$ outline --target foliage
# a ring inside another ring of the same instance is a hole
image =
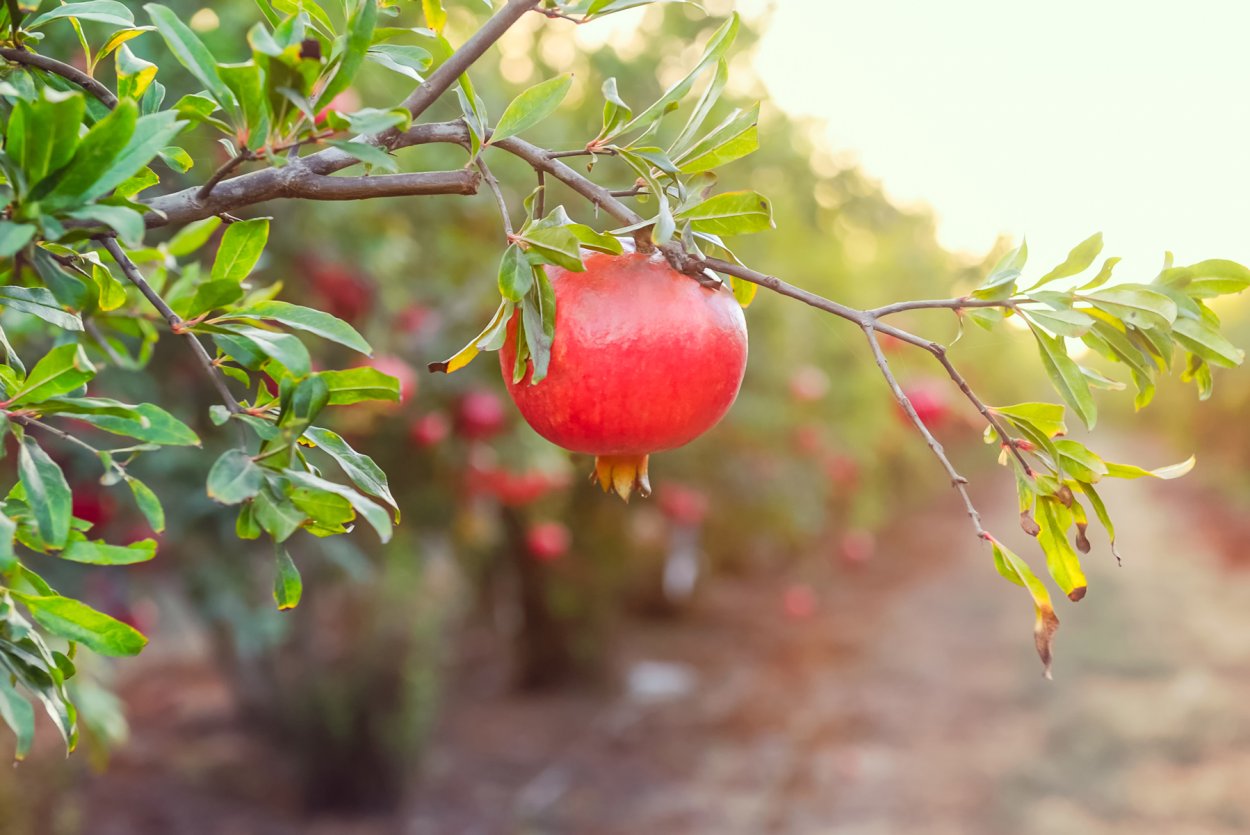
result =
[[[325,424],[330,407],[358,411],[401,399],[400,381],[371,367],[319,370],[302,336],[368,356],[372,347],[350,323],[319,309],[278,300],[283,282],[262,283],[253,275],[265,257],[271,222],[230,213],[253,202],[297,194],[312,199],[340,187],[356,198],[428,193],[430,180],[404,179],[395,150],[424,141],[462,145],[502,208],[497,308],[481,333],[436,369],[453,372],[502,343],[506,325],[515,319],[519,346],[513,377],[541,384],[551,358],[556,310],[546,268],[581,270],[582,250],[658,249],[695,278],[714,282],[713,262],[745,307],[768,278],[745,267],[725,239],[772,229],[774,204],[755,189],[721,189],[719,172],[759,149],[759,105],[721,106],[740,20],[733,14],[709,34],[693,66],[645,106],[629,104],[616,77],[602,81],[602,119],[571,150],[553,154],[525,139],[565,103],[573,78],[559,73],[516,94],[495,119],[467,72],[480,57],[484,27],[456,51],[444,34],[451,11],[439,0],[422,2],[423,27],[413,25],[417,10],[385,0],[259,0],[260,20],[247,30],[247,60],[225,63],[172,8],[151,2],[144,25],[122,3],[90,0],[40,11],[40,2],[8,2],[0,11],[9,44],[0,78],[4,215],[0,222],[3,319],[0,434],[12,435],[17,474],[0,513],[0,664],[0,715],[17,735],[19,758],[29,749],[34,724],[30,698],[42,703],[72,749],[77,737],[77,711],[67,689],[78,645],[104,655],[133,655],[146,643],[138,630],[57,591],[30,567],[33,554],[93,565],[126,565],[155,557],[152,538],[116,545],[90,536],[92,522],[74,514],[74,489],[47,444],[52,441],[95,455],[106,487],[122,485],[155,533],[167,524],[161,496],[131,470],[165,447],[199,447],[200,434],[158,404],[102,397],[96,378],[104,367],[139,373],[149,368],[164,330],[184,343],[222,401],[210,408],[211,423],[237,431],[238,441],[207,466],[206,495],[218,504],[237,507],[236,536],[273,541],[273,600],[280,610],[299,604],[303,585],[288,546],[299,530],[321,539],[348,533],[362,520],[386,543],[400,508],[382,468]],[[1097,235],[1025,290],[1019,290],[1027,249],[1010,251],[971,294],[944,305],[989,328],[1014,315],[1027,323],[1039,346],[1041,364],[1067,406],[1091,429],[1098,414],[1091,388],[1119,385],[1071,359],[1065,339],[1077,339],[1130,372],[1141,407],[1153,397],[1157,377],[1176,363],[1205,397],[1211,390],[1211,367],[1241,364],[1207,300],[1246,289],[1250,272],[1224,260],[1164,269],[1152,284],[1108,284],[1116,259],[1074,290],[1051,289],[1092,267],[1102,247]],[[1086,505],[1115,538],[1096,487],[1102,478],[1178,475],[1109,463],[1066,435],[1063,405],[1026,403],[987,410],[987,436],[1017,473],[1022,523],[1039,540],[1053,578],[1072,600],[1085,593],[1078,552],[1088,550]],[[419,87],[401,106],[338,108],[335,103],[369,63]],[[517,227],[486,159],[519,158],[540,174]],[[1048,662],[1054,612],[1029,567],[983,531],[1001,573],[1032,592],[1046,639],[1038,645]],[[585,22],[638,5],[646,0],[546,0],[540,11]],[[420,132],[424,89],[438,93],[454,87],[460,114],[432,139]],[[32,60],[46,32],[77,37],[88,73]],[[180,189],[206,135],[217,140],[229,156],[200,186]],[[157,39],[195,84],[177,100],[166,94],[167,66],[134,52]],[[826,309],[872,332],[910,337],[881,320],[897,311],[859,311],[823,299]],[[633,182],[610,192],[560,160],[579,156]],[[548,198],[555,179],[592,203],[584,214]],[[495,19],[537,10],[538,2],[509,1]],[[166,240],[148,240],[151,228],[179,226]],[[113,90],[93,80],[112,63]],[[241,166],[262,162],[257,174],[230,178]],[[357,164],[366,177],[330,177]],[[590,210],[600,207],[616,220],[611,229]],[[432,81],[442,67],[451,75],[439,90]]]

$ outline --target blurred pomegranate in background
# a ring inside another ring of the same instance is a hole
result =
[[[446,415],[440,411],[435,411],[426,414],[414,420],[409,426],[409,437],[413,444],[419,447],[426,448],[434,446],[445,440],[451,431],[450,423]]]
[[[459,401],[455,415],[456,432],[462,437],[469,440],[486,440],[498,434],[504,427],[506,419],[506,411],[502,399],[490,390],[476,389],[468,392]]]
[[[794,371],[789,380],[789,390],[793,399],[798,402],[815,402],[823,398],[828,392],[830,388],[830,380],[827,374],[817,366],[811,365],[805,365]]]
[[[526,549],[534,559],[540,562],[552,562],[567,554],[571,540],[571,536],[567,527],[558,521],[549,521],[536,524],[529,528],[526,533],[525,540]]]
[[[791,620],[808,620],[816,614],[818,607],[818,597],[808,584],[796,583],[787,587],[783,593],[782,606],[784,614]]]
[[[903,391],[912,405],[921,421],[932,431],[945,424],[950,415],[950,408],[948,386],[935,379],[927,378],[910,383],[903,387]],[[903,420],[910,420],[900,406],[898,412]]]
[[[307,277],[307,283],[314,298],[314,305],[347,322],[356,322],[363,318],[373,307],[376,292],[372,281],[356,268],[341,263],[328,261],[311,255],[303,255],[298,258],[297,264]]]
[[[835,489],[842,490],[852,489],[857,486],[860,476],[860,468],[857,460],[845,454],[835,454],[828,457],[825,461],[825,470],[830,483]]]
[[[669,519],[678,524],[692,526],[700,524],[709,512],[709,499],[704,492],[696,488],[676,483],[668,483],[659,491],[658,500],[661,510]]]
[[[73,485],[72,513],[75,517],[88,521],[94,527],[106,525],[114,515],[117,505],[113,497],[103,490],[99,484],[94,482]]]
[[[353,88],[349,87],[333,97],[327,105],[317,112],[315,119],[315,124],[320,127],[326,122],[329,112],[334,111],[346,114],[353,113],[360,109],[362,102],[358,92]]]
[[[795,446],[800,453],[810,456],[822,453],[825,447],[822,431],[819,425],[812,423],[804,423],[793,428],[791,437]]]
[[[872,559],[876,549],[876,538],[872,532],[861,528],[854,528],[845,532],[839,541],[838,548],[839,555],[843,562],[853,565],[858,565],[866,563]]]
[[[435,309],[420,303],[415,302],[406,306],[395,315],[394,322],[394,329],[405,336],[415,339],[421,339],[435,331],[440,323],[441,319],[439,312]]]
[[[396,378],[399,382],[400,390],[400,404],[408,402],[415,394],[417,390],[417,376],[414,368],[405,361],[397,356],[385,354],[379,354],[370,359],[366,364],[380,372]],[[384,404],[390,406],[395,404]]]

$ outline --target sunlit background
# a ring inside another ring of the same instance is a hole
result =
[[[1249,373],[1218,370],[1213,399],[1199,408],[1192,386],[1167,382],[1150,408],[1134,414],[1131,392],[1098,392],[1103,417],[1089,444],[1109,457],[1158,467],[1198,453],[1198,471],[1181,482],[1116,484],[1106,489],[1126,565],[1117,569],[1104,533],[1091,525],[1090,594],[1079,606],[1062,601],[1054,683],[1041,680],[1028,597],[998,576],[935,461],[894,406],[854,327],[764,293],[748,311],[752,351],[746,384],[732,414],[703,440],[653,459],[654,498],[627,507],[585,484],[589,461],[551,449],[516,419],[491,356],[448,378],[417,372],[460,347],[495,307],[496,207],[485,195],[355,204],[271,204],[275,232],[259,280],[285,282],[284,297],[332,310],[369,335],[384,370],[406,378],[407,402],[334,424],[387,467],[405,516],[393,546],[382,548],[365,531],[345,545],[297,538],[291,551],[305,578],[304,602],[291,614],[273,611],[269,551],[235,540],[233,518],[204,498],[202,452],[145,471],[177,520],[156,562],[125,574],[53,565],[49,577],[153,635],[140,659],[88,671],[120,696],[88,690],[99,744],[67,761],[48,727],[32,761],[0,776],[0,835],[496,835],[764,835],[999,835],[1228,835],[1250,831],[1250,594],[1245,543],[1250,535]],[[1246,4],[843,2],[839,0],[705,0],[700,7],[660,3],[581,28],[531,15],[473,73],[494,115],[518,90],[563,71],[577,74],[565,106],[527,139],[574,149],[597,131],[603,78],[615,75],[628,102],[649,102],[693,64],[719,18],[736,8],[745,18],[727,92],[736,106],[764,98],[760,153],[723,171],[725,188],[757,188],[773,199],[778,229],[734,245],[747,262],[841,301],[864,306],[964,292],[1025,234],[1037,276],[1098,229],[1124,280],[1150,281],[1169,248],[1181,264],[1216,257],[1250,262],[1250,109]],[[1039,550],[1021,531],[1011,478],[981,441],[981,424],[927,355],[891,346],[890,362],[971,486],[988,525],[1043,571]],[[1027,333],[971,328],[951,354],[990,404],[1054,398]],[[257,15],[252,0],[169,0],[219,55],[235,60]],[[109,377],[119,397],[175,403],[213,445],[227,444],[185,388],[177,358],[161,358],[155,382]],[[411,82],[370,65],[356,89],[366,107],[400,101]],[[534,176],[502,155],[491,159],[517,214]],[[104,499],[89,511],[111,535],[134,530],[136,514]],[[135,40],[172,88],[192,88],[154,40]],[[406,150],[405,166],[462,166],[459,148]],[[953,340],[957,322],[946,312],[902,320],[935,339]],[[482,21],[481,2],[449,3],[453,41]],[[1218,307],[1238,344],[1250,343],[1250,325],[1236,302]],[[191,147],[199,176],[221,161],[215,144]],[[625,186],[634,175],[600,159],[594,175]],[[574,195],[552,190],[582,220],[603,225]],[[69,469],[87,490],[93,460]],[[416,4],[403,4],[406,26],[421,23]],[[457,118],[450,103],[429,118]]]

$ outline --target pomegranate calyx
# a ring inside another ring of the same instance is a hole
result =
[[[596,457],[593,477],[605,492],[614,492],[628,503],[633,491],[637,490],[644,498],[650,496],[651,490],[648,474],[648,454],[640,455],[602,455]]]

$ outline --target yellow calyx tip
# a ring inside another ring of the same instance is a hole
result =
[[[591,478],[597,481],[605,492],[613,491],[627,502],[635,489],[644,497],[650,496],[651,490],[648,475],[648,455],[607,455],[595,457],[595,470]]]

